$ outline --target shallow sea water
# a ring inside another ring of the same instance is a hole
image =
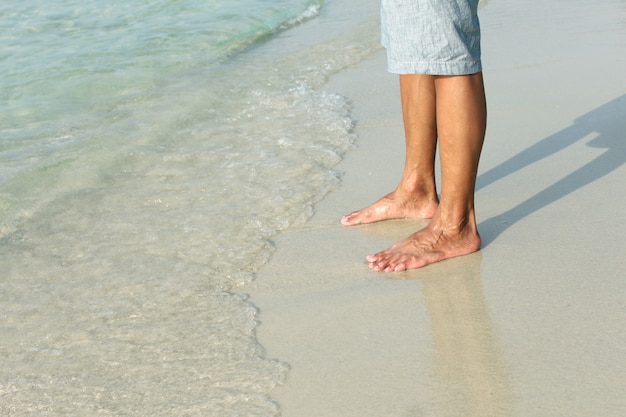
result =
[[[320,89],[328,75],[357,62],[380,46],[373,21],[329,37],[306,48],[276,52],[274,37],[325,12],[323,3],[311,1],[157,1],[136,6],[121,2],[102,8],[98,2],[62,0],[44,9],[36,2],[14,2],[0,6],[0,40],[7,46],[0,56],[2,107],[0,123],[0,336],[0,414],[11,416],[42,415],[129,415],[278,416],[280,407],[271,398],[271,389],[284,380],[289,365],[265,356],[255,337],[257,309],[246,300],[245,287],[274,252],[270,237],[294,224],[306,221],[314,212],[314,204],[337,185],[341,174],[333,169],[354,141],[347,99]]]

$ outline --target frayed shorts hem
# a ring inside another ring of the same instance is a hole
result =
[[[468,61],[454,62],[399,62],[392,59],[388,59],[388,72],[395,74],[417,74],[440,75],[466,75],[478,73],[482,71],[482,64],[480,60],[476,61],[472,60]]]

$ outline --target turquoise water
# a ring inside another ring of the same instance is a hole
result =
[[[257,309],[246,300],[245,288],[273,252],[271,237],[288,226],[306,221],[314,212],[314,204],[338,184],[340,174],[333,169],[354,140],[347,99],[320,89],[327,76],[360,60],[379,47],[375,24],[369,21],[346,30],[325,31],[318,41],[295,43],[305,24],[317,21],[329,5],[317,0],[205,0],[133,2],[80,0],[26,1],[0,3],[0,224],[0,415],[139,415],[268,416],[280,413],[270,393],[288,374],[288,365],[266,356],[254,337]]]
[[[211,1],[151,1],[139,6],[121,1],[108,2],[104,6],[99,2],[62,0],[44,3],[25,1],[4,2],[0,7],[0,41],[3,46],[0,58],[0,90],[2,106],[0,148],[3,163],[0,181],[5,182],[21,169],[25,159],[60,146],[91,139],[79,134],[105,119],[116,121],[128,106],[138,102],[150,103],[166,97],[168,88],[175,88],[181,79],[211,68],[234,52],[262,37],[314,16],[321,6],[321,1],[304,0],[242,1],[229,0]]]

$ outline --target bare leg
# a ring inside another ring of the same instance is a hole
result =
[[[352,225],[375,222],[388,219],[407,218],[431,218],[436,210],[438,203],[434,175],[434,162],[437,136],[436,127],[435,77],[431,75],[412,74],[400,75],[400,86],[406,146],[406,155],[404,171],[397,189],[366,208],[352,213],[343,217],[340,222],[344,225]]]
[[[435,78],[437,127],[440,149],[442,176],[441,201],[429,226],[382,252],[367,257],[370,268],[379,271],[400,271],[419,267],[453,257],[468,254],[479,250],[481,242],[476,225],[474,206],[474,191],[479,159],[482,147],[486,125],[486,106],[482,74],[459,76],[439,76]]]

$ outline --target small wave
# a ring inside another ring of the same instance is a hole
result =
[[[318,0],[311,4],[305,5],[305,7],[291,8],[274,13],[270,16],[266,17],[254,17],[256,22],[221,41],[216,44],[214,54],[215,58],[222,58],[235,53],[256,42],[269,36],[288,29],[303,23],[318,16],[320,11],[324,4],[324,0]],[[242,18],[237,15],[237,19]]]

